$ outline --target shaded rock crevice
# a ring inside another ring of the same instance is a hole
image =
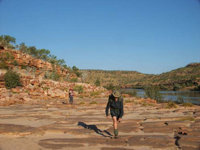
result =
[[[177,135],[175,136],[174,137],[175,141],[175,145],[176,145],[178,149],[181,149],[181,147],[179,143],[179,141],[181,137]]]

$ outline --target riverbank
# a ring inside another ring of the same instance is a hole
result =
[[[32,104],[22,104],[0,107],[0,150],[24,150],[22,149],[36,150],[42,149],[46,150],[51,149],[84,150],[88,149],[103,150],[131,150],[156,149],[175,150],[179,148],[184,149],[194,149],[199,150],[200,146],[200,106],[187,107],[179,106],[169,109],[166,104],[157,104],[152,100],[147,100],[132,98],[125,98],[124,102],[125,114],[122,122],[119,126],[120,139],[111,139],[110,137],[113,133],[111,118],[106,119],[105,114],[105,106],[108,98],[99,98],[93,99],[87,98],[85,99],[75,99],[75,104],[73,105],[65,104],[65,100],[47,100]]]

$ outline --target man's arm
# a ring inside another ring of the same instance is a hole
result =
[[[106,114],[106,116],[108,116],[108,112],[110,107],[110,99],[108,99],[108,100],[105,112]]]
[[[123,102],[123,98],[122,97],[121,102],[120,113],[119,118],[123,118],[122,117],[124,114]]]

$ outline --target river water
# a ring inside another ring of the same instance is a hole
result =
[[[162,100],[165,101],[178,101],[182,100],[182,101],[191,103],[195,104],[200,105],[200,91],[160,91],[160,92],[162,96]],[[145,98],[143,97],[145,97],[145,93],[143,89],[123,89],[124,92],[124,90],[130,92],[135,90],[137,92],[137,96]]]

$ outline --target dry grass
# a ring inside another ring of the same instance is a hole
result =
[[[192,107],[195,106],[191,103],[183,103],[182,106],[187,107]]]
[[[88,104],[97,104],[97,102],[95,101],[93,101]]]
[[[191,116],[186,116],[188,117],[184,117],[177,120],[179,121],[195,121],[195,118]]]
[[[84,102],[83,101],[78,104],[80,105],[84,105],[86,103]]]
[[[177,105],[173,102],[171,101],[167,103],[166,108],[170,109],[173,108],[177,108]]]

